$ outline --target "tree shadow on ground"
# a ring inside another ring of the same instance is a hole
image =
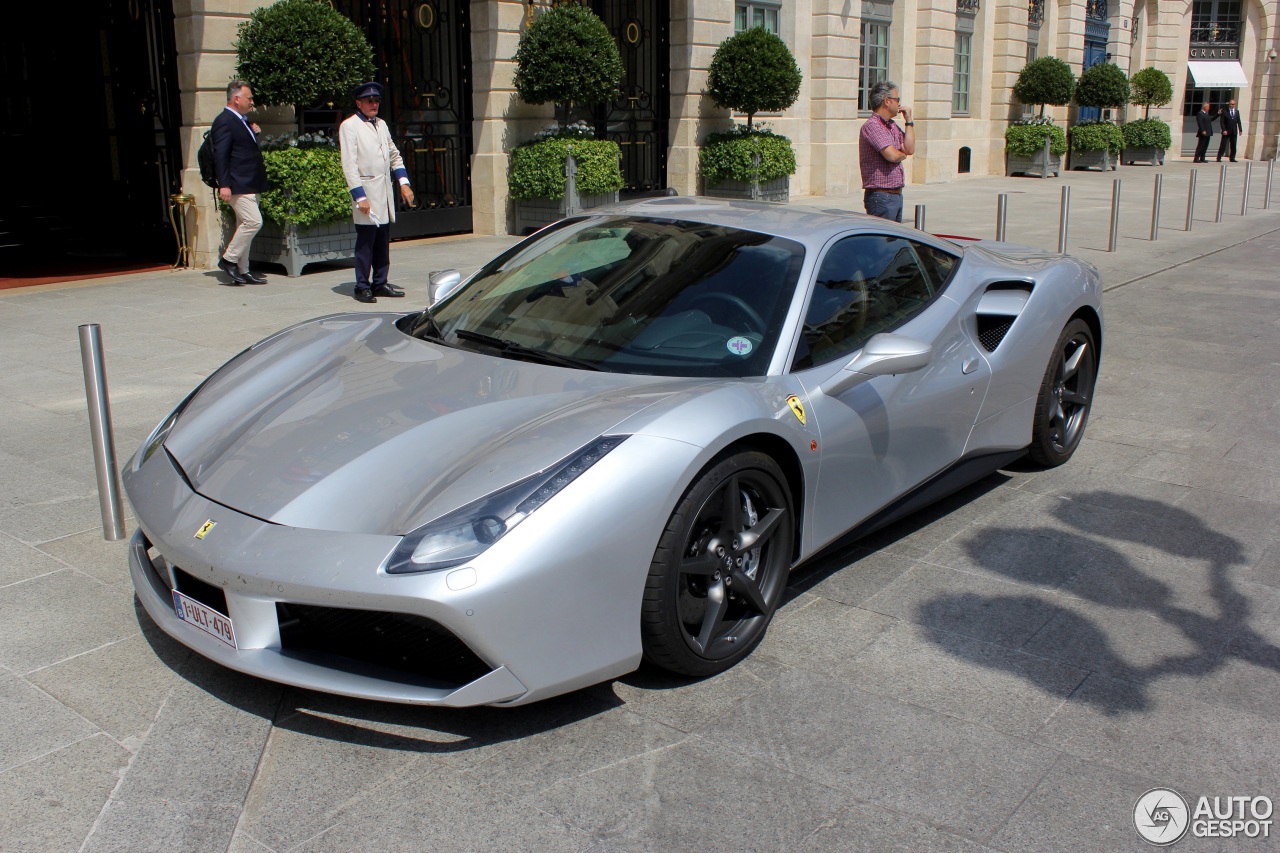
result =
[[[1241,542],[1209,527],[1195,514],[1164,502],[1102,491],[1063,495],[1051,512],[1062,526],[1018,528],[985,527],[960,541],[972,563],[982,569],[1025,585],[1036,568],[1002,553],[1002,544],[1010,537],[1041,537],[1045,549],[1062,549],[1076,557],[1073,570],[1059,572],[1047,594],[992,595],[970,592],[936,597],[918,606],[916,617],[940,648],[988,669],[1010,659],[965,653],[973,646],[953,643],[954,633],[966,633],[966,623],[980,624],[990,613],[1038,611],[1039,627],[1020,645],[1023,650],[1128,683],[1131,691],[1076,691],[1076,698],[1097,704],[1109,714],[1146,710],[1151,704],[1148,689],[1159,680],[1183,676],[1199,678],[1237,660],[1280,672],[1280,650],[1250,627],[1254,603],[1232,583],[1231,569],[1248,564]],[[1105,627],[1070,608],[1066,595],[1156,622],[1126,622],[1125,633],[1156,641],[1138,649],[1121,646]],[[1195,600],[1208,594],[1205,605],[1189,606],[1178,598]],[[1165,653],[1153,653],[1150,646],[1165,647]],[[1165,632],[1164,625],[1176,629],[1176,637]],[[1133,657],[1146,657],[1147,663],[1133,663]],[[1154,575],[1157,570],[1166,574],[1168,582]]]

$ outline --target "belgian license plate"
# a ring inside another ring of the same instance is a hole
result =
[[[237,648],[232,619],[173,589],[172,593],[176,614],[181,620],[207,633],[233,648]]]

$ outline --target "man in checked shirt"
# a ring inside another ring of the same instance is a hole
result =
[[[864,208],[869,215],[901,222],[903,206],[902,192],[905,181],[902,162],[915,151],[915,135],[911,107],[901,105],[899,89],[895,83],[886,80],[875,83],[869,91],[869,102],[874,114],[864,123],[860,133],[859,148],[861,176],[864,189]],[[904,117],[905,132],[893,119],[900,114]]]

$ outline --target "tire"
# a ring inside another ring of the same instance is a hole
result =
[[[1050,468],[1061,465],[1070,459],[1083,437],[1093,399],[1098,367],[1097,348],[1090,328],[1083,320],[1075,319],[1065,326],[1056,343],[1050,358],[1037,400],[1029,456],[1036,463]]]
[[[746,451],[717,462],[695,480],[676,507],[657,546],[648,577],[642,607],[642,640],[645,661],[682,675],[705,676],[725,671],[747,656],[758,645],[784,593],[792,559],[795,530],[789,489],[778,465],[764,453]]]

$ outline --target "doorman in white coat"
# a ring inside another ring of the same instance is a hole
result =
[[[358,111],[339,126],[339,140],[344,176],[353,200],[353,217],[357,234],[355,253],[355,300],[365,303],[375,303],[378,297],[402,297],[405,293],[388,282],[390,226],[395,219],[395,205],[392,193],[392,179],[399,182],[401,196],[406,204],[413,205],[414,194],[400,153],[393,142],[385,121],[377,118],[384,90],[380,83],[368,82],[357,86],[352,92]]]

